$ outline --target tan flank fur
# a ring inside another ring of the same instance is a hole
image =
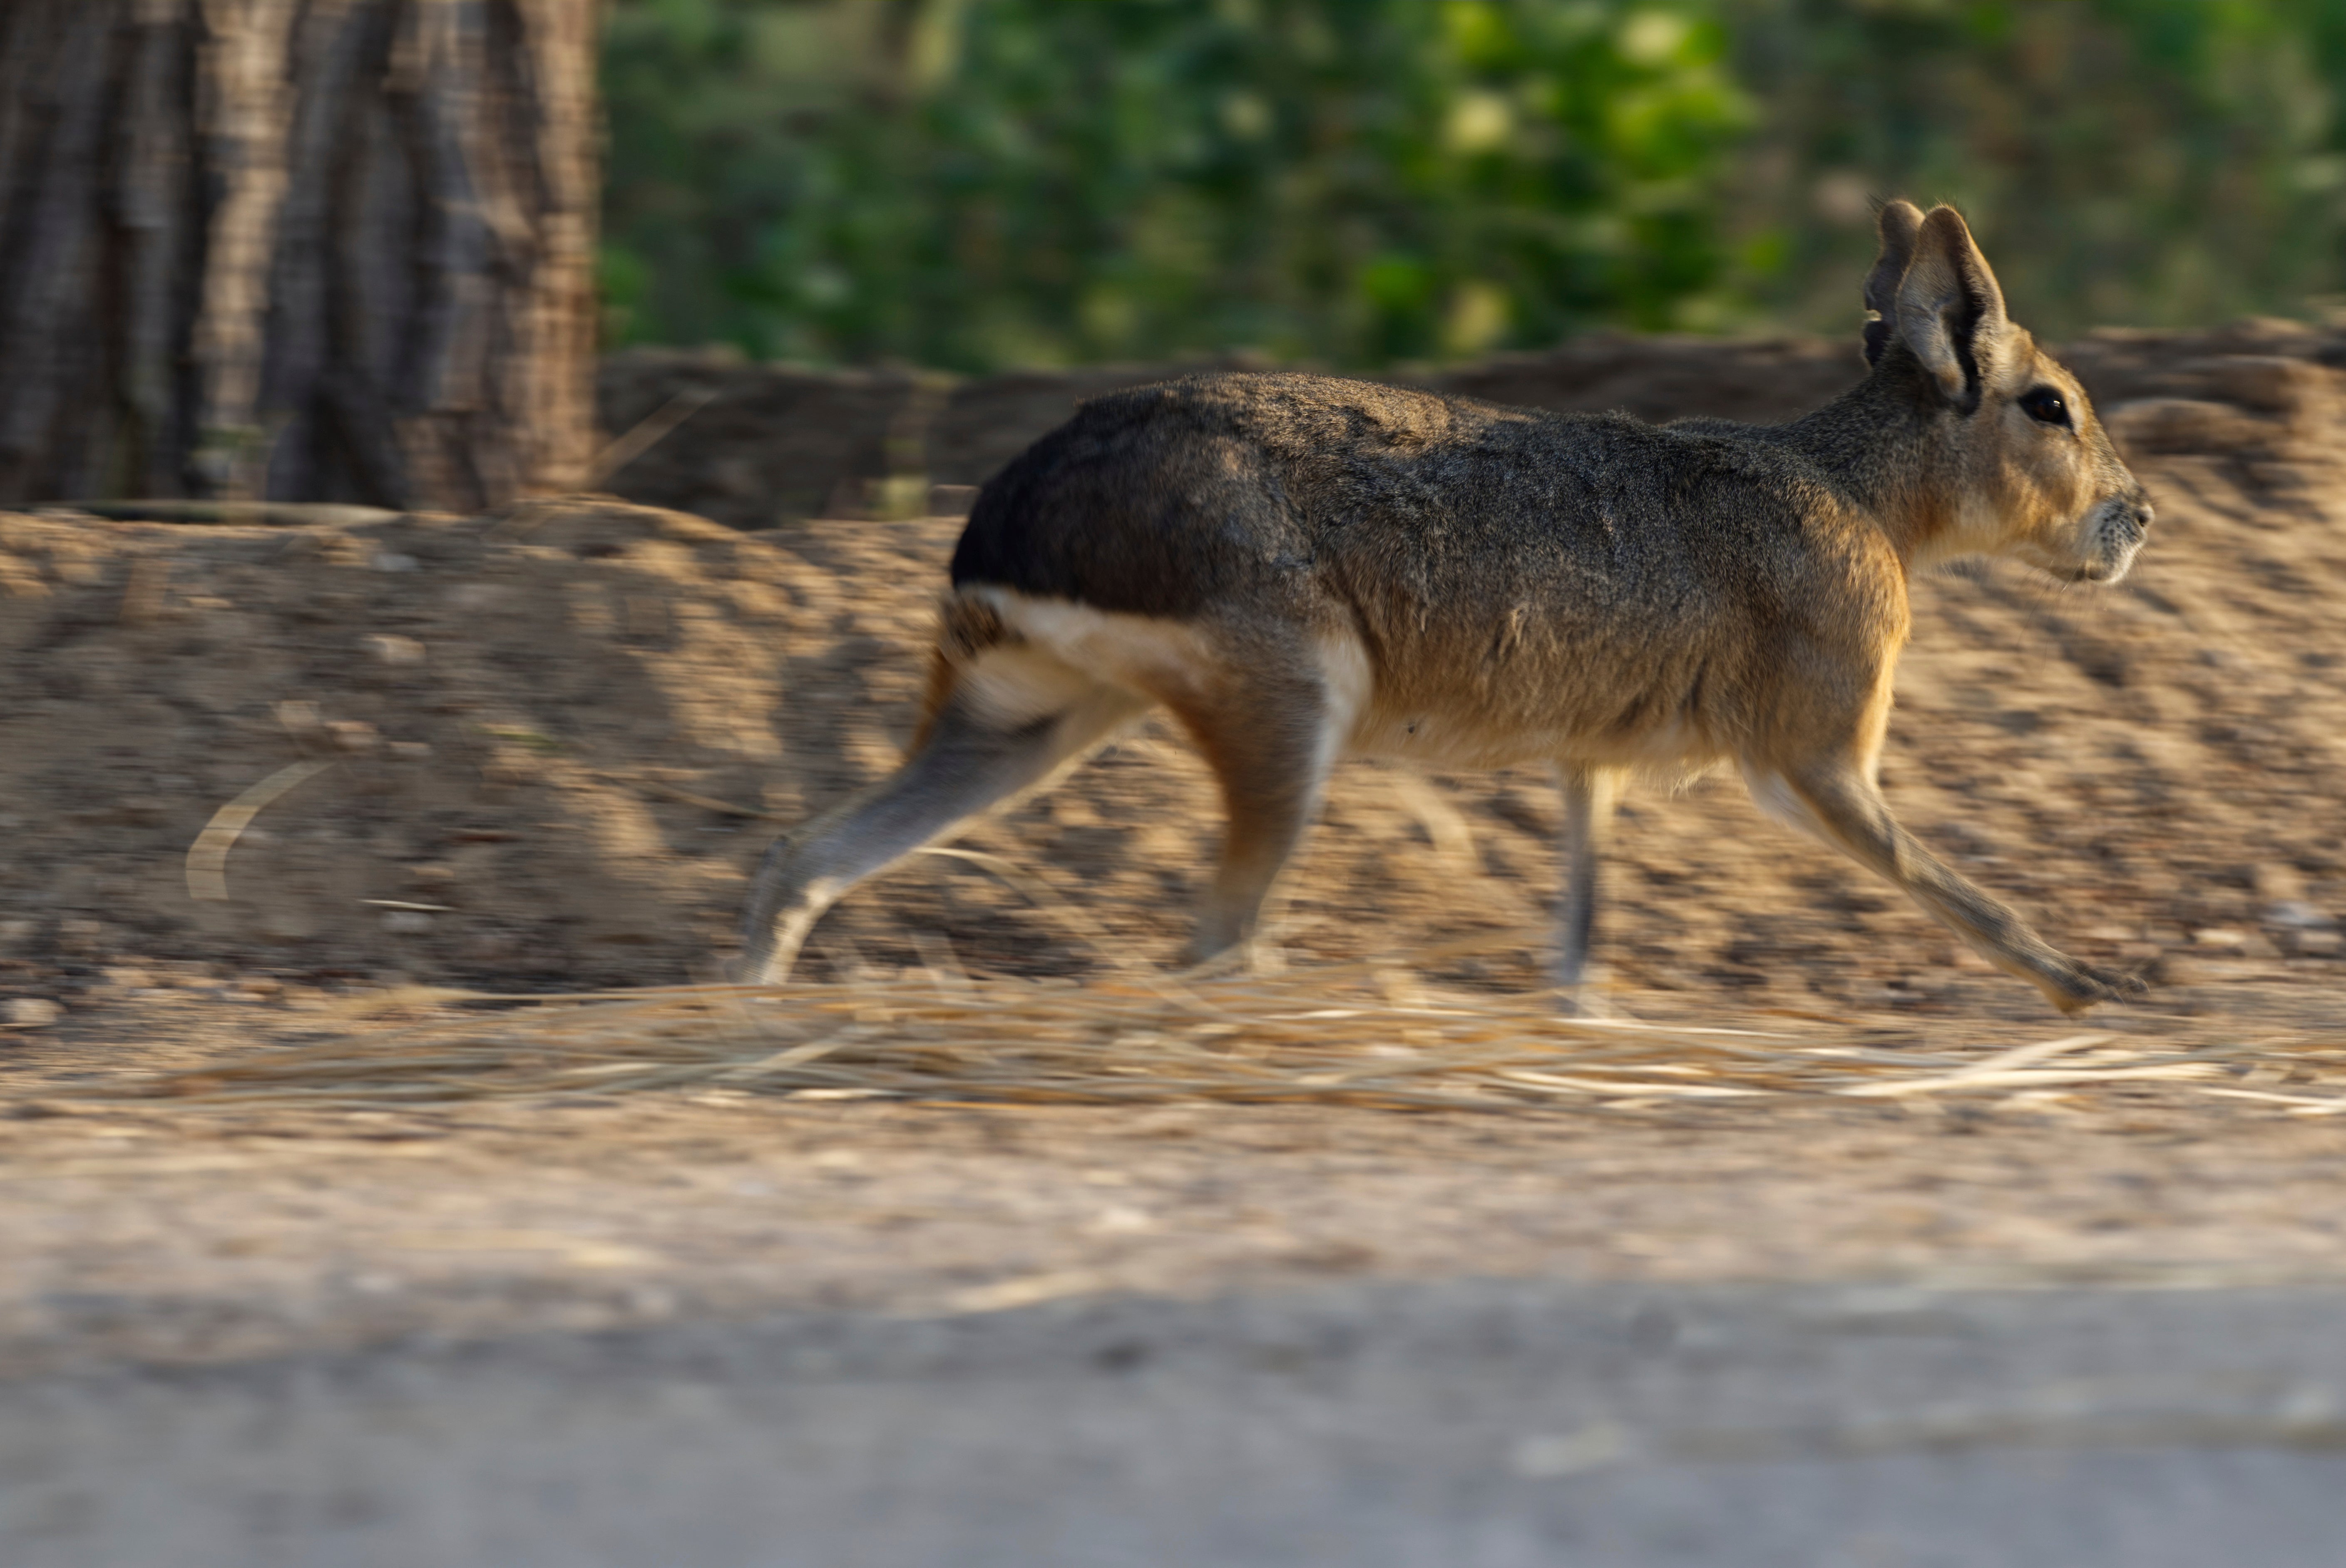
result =
[[[1300,373],[1203,375],[1097,399],[1007,466],[983,491],[955,554],[920,738],[897,773],[772,846],[746,910],[746,976],[779,983],[821,913],[859,881],[1047,779],[1155,705],[1168,708],[1200,746],[1222,785],[1229,826],[1188,957],[1201,960],[1246,939],[1341,757],[1389,756],[1454,769],[1546,762],[1566,785],[1568,873],[1554,977],[1576,1005],[1586,972],[1601,844],[1621,782],[1633,772],[1685,773],[1731,762],[1759,803],[1895,883],[1984,956],[2070,1012],[2131,989],[2052,948],[2010,909],[1943,864],[1898,824],[1875,782],[1914,571],[1956,556],[2012,555],[2065,582],[2114,582],[2140,548],[2152,512],[2071,375],[2007,319],[1998,284],[1957,212],[1897,201],[1881,214],[1881,256],[1865,283],[1867,379],[1826,407],[1780,426],[1546,413]]]

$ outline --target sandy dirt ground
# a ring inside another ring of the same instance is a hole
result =
[[[833,520],[751,534],[613,499],[537,504],[487,517],[357,517],[301,526],[183,526],[43,513],[0,524],[0,1367],[13,1377],[757,1317],[780,1308],[954,1316],[1114,1296],[1186,1298],[1470,1276],[1667,1282],[1880,1280],[2233,1285],[2339,1282],[2346,1273],[2346,1074],[2334,1053],[2346,992],[2339,769],[2346,728],[2341,382],[2330,338],[2265,325],[2208,340],[2102,340],[2109,420],[2152,488],[2160,516],[2141,565],[2113,591],[2059,591],[1994,566],[1920,582],[1884,779],[1907,823],[2084,958],[2146,976],[2148,1000],[2089,1020],[2113,1038],[2234,1043],[2226,1098],[2161,1082],[1882,1102],[1608,1102],[1419,1115],[1335,1105],[940,1104],[693,1089],[410,1101],[107,1100],[142,1075],[454,1017],[417,985],[532,991],[686,983],[717,973],[749,867],[770,833],[890,767],[909,728],[952,518]],[[1760,818],[1726,780],[1627,809],[1600,933],[1612,999],[1637,1017],[1980,1055],[2076,1031],[1861,872]],[[803,981],[835,987],[918,966],[1092,983],[1114,956],[1169,961],[1212,849],[1211,784],[1181,738],[1158,724],[963,841],[1037,877],[1098,933],[1085,942],[1022,885],[974,862],[925,858],[857,893],[819,929]],[[1442,779],[1350,765],[1283,892],[1267,957],[1289,974],[1370,959],[1467,999],[1535,986],[1556,874],[1556,791],[1540,776]],[[270,779],[282,786],[221,853],[189,858],[219,809]],[[1476,952],[1412,962],[1465,936]]]

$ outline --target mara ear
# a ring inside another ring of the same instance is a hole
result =
[[[1879,216],[1880,254],[1865,282],[1862,299],[1867,316],[1863,335],[1865,360],[1870,366],[1878,364],[1894,330],[1897,291],[1913,255],[1916,239],[1924,219],[1920,209],[1904,199],[1892,199],[1882,208]]]
[[[1981,390],[1981,361],[1992,352],[2008,327],[2001,289],[1960,215],[1952,208],[1940,205],[1924,217],[1915,238],[1913,254],[1896,291],[1895,330],[1935,379],[1947,398],[1967,414],[1977,406]]]

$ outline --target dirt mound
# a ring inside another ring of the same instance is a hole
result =
[[[683,787],[789,815],[892,756],[891,729],[911,680],[882,656],[916,636],[921,573],[878,540],[845,539],[826,567],[696,518],[625,506],[563,505],[476,520],[416,516],[357,525],[275,529],[115,524],[52,516],[0,519],[8,596],[0,626],[10,699],[0,730],[0,793],[20,849],[0,870],[15,947],[71,956],[118,950],[354,971],[578,981],[678,977],[728,921],[746,842],[734,819],[674,799]],[[186,855],[215,809],[291,764],[331,764],[268,805],[227,851],[224,901],[191,898]],[[804,761],[779,736],[821,734],[829,756]],[[854,579],[904,582],[904,594],[852,593]]]
[[[974,487],[1088,398],[1199,370],[1246,367],[1237,361],[1026,372],[966,380],[904,370],[824,373],[701,352],[635,349],[607,358],[598,374],[598,417],[613,433],[666,427],[668,432],[607,480],[613,491],[638,503],[687,511],[748,530],[793,525],[813,517],[896,516],[917,508],[934,485]],[[1699,415],[1767,423],[1795,416],[1837,395],[1863,372],[1856,343],[1799,339],[1738,341],[1594,334],[1550,350],[1389,379],[1514,405],[1568,411],[1621,409],[1652,420]],[[2284,359],[2312,372],[2346,364],[2346,336],[2282,321],[2250,321],[2208,333],[2106,331],[2058,349],[2102,406],[2148,399],[2191,402],[2288,419],[2310,388],[2264,384],[2252,366],[2205,384],[2215,362]],[[2199,418],[2185,442],[2190,450],[2212,450],[2222,431]],[[2232,432],[2255,441],[2262,426]]]
[[[748,531],[796,524],[812,517],[899,516],[929,497],[933,486],[974,487],[1036,438],[1065,421],[1081,401],[1203,370],[1257,368],[1240,359],[1005,374],[965,380],[927,372],[818,372],[703,352],[635,349],[607,358],[598,375],[598,417],[608,431],[621,434],[688,412],[683,423],[609,475],[609,487],[630,501],[693,512]],[[1863,372],[1855,348],[1805,340],[1729,342],[1596,335],[1543,352],[1388,380],[1517,405],[1568,410],[1622,408],[1651,419],[1698,414],[1758,422],[1785,419],[1837,395]]]
[[[286,527],[172,526],[50,513],[0,521],[0,993],[72,998],[223,971],[537,986],[686,980],[728,942],[745,874],[769,834],[890,767],[913,721],[930,612],[955,521],[828,522],[756,535],[670,511],[579,501],[471,519],[409,515]],[[1885,776],[1892,800],[1923,837],[2089,959],[2147,968],[2173,987],[2252,974],[2332,986],[2346,889],[2337,782],[2346,714],[2340,375],[2326,335],[2255,323],[2223,338],[2104,337],[2072,350],[2156,494],[2160,518],[2137,574],[2113,592],[2058,592],[2000,568],[1923,583]],[[1864,874],[1760,820],[1730,785],[1703,785],[1683,798],[1632,799],[1600,940],[1637,1007],[1720,994],[1794,1009],[1856,1001],[1929,1011],[2038,1008]],[[1086,970],[1102,944],[1169,960],[1214,840],[1213,789],[1186,744],[1156,727],[964,843],[1005,863],[923,859],[852,899],[818,931],[810,973],[938,956],[1031,972]],[[1518,939],[1442,971],[1464,983],[1529,984],[1554,881],[1555,790],[1534,774],[1448,781],[1359,765],[1346,769],[1286,897],[1283,944],[1322,960],[1485,931]],[[1643,407],[1700,384],[1749,384],[1750,349],[1613,345],[1606,401]],[[218,857],[226,899],[192,896],[188,856],[219,809],[270,779],[285,786]]]

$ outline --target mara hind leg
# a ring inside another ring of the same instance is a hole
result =
[[[2058,1010],[2071,1013],[2099,1002],[2128,999],[2142,993],[2140,982],[2104,974],[2057,950],[2035,932],[2018,913],[1943,863],[1897,821],[1867,767],[1849,758],[1749,779],[1755,798],[1763,806],[1815,833],[1897,886],[1999,969],[2035,985]]]
[[[1569,1011],[1588,1014],[1597,1010],[1595,999],[1585,991],[1594,930],[1601,863],[1624,778],[1617,769],[1567,766],[1562,769],[1566,809],[1565,825],[1566,884],[1558,921],[1557,946],[1551,975]]]
[[[1200,962],[1251,938],[1266,895],[1307,830],[1352,718],[1348,704],[1331,690],[1307,659],[1263,659],[1244,673],[1233,669],[1210,699],[1176,699],[1170,705],[1204,753],[1221,788],[1229,822],[1219,862],[1183,962]]]
[[[1042,784],[1149,707],[1148,699],[1117,687],[1083,679],[1064,683],[1046,711],[986,701],[982,669],[975,684],[965,675],[947,690],[911,756],[888,778],[773,843],[757,874],[744,917],[741,979],[770,984],[786,981],[798,952],[821,915],[855,885],[948,833],[969,819]]]

